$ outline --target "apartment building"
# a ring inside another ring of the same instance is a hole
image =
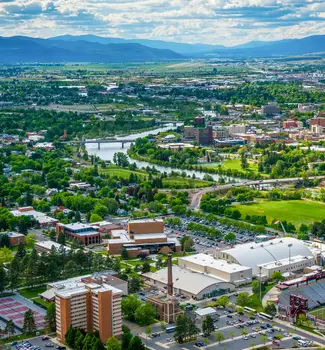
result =
[[[61,281],[56,284],[55,291],[57,336],[59,340],[64,341],[65,335],[70,326],[90,332],[97,330],[101,339],[105,344],[109,337],[114,336],[119,338],[122,334],[122,324],[121,299],[123,291],[105,282],[105,279],[98,279],[90,277],[81,280],[78,278]]]

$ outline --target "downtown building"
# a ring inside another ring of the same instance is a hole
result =
[[[112,336],[119,338],[122,334],[122,324],[121,299],[124,292],[120,289],[110,284],[111,278],[107,279],[102,276],[86,276],[83,278],[74,278],[58,282],[53,285],[55,290],[54,293],[55,297],[56,309],[57,336],[60,341],[64,341],[67,332],[70,326],[81,329],[87,332],[98,331],[102,342],[106,343],[107,339]]]

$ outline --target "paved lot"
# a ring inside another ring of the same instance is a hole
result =
[[[304,339],[316,342],[321,345],[325,345],[325,338],[323,342],[316,337],[308,336],[299,330],[294,330],[281,324],[276,321],[269,321],[256,317],[256,324],[248,325],[249,318],[247,315],[241,316],[234,314],[229,317],[220,311],[218,321],[215,321],[216,331],[224,334],[225,340],[221,341],[220,346],[214,339],[212,334],[209,338],[209,340],[202,349],[220,349],[235,350],[246,349],[259,344],[267,344],[274,348],[291,348],[297,344],[297,340],[293,338],[298,336]],[[154,338],[148,338],[145,334],[140,332],[140,335],[149,348],[157,350],[168,349],[196,349],[195,342],[191,342],[186,344],[177,344],[173,338],[173,333],[167,334],[161,331],[158,325],[153,328],[153,332],[160,332],[161,336]],[[280,347],[271,343],[276,335],[280,335],[283,337],[280,341]],[[206,342],[200,334],[196,342],[201,341]],[[239,329],[239,324],[243,325]],[[238,322],[239,319],[244,322]],[[200,320],[198,324],[200,327]]]
[[[57,344],[53,342],[51,338],[43,340],[43,336],[39,336],[28,340],[19,342],[15,345],[11,345],[10,348],[14,350],[47,350],[56,349],[57,345]]]

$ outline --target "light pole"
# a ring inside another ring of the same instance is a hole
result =
[[[260,280],[260,284],[259,288],[260,286],[259,291],[260,297],[260,301],[262,304],[262,298],[261,285],[262,281],[261,280],[261,276],[262,266],[259,266],[259,274]]]

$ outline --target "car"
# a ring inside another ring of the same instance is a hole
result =
[[[234,317],[230,314],[228,314],[227,316],[228,318],[232,318]]]
[[[153,338],[159,337],[160,335],[160,333],[156,332],[157,333],[152,333],[151,336]]]
[[[298,341],[302,339],[300,336],[293,336],[293,340],[294,340]]]
[[[266,327],[271,328],[272,328],[272,325],[268,323],[267,322]]]
[[[273,341],[273,337],[269,337],[267,338],[269,341]]]
[[[51,343],[47,343],[46,345],[45,343],[45,347],[53,347],[55,346]]]
[[[41,340],[42,338],[42,341],[48,340],[50,338],[46,335],[45,335],[43,336],[42,336]]]
[[[272,344],[275,345],[280,346],[280,341],[276,339],[272,341]]]
[[[249,338],[246,334],[243,338],[244,340],[248,340]]]
[[[166,341],[168,342],[172,342],[174,340],[171,338],[167,338]]]
[[[256,338],[256,334],[254,333],[253,333],[249,335],[253,338]]]
[[[290,334],[286,332],[284,332],[283,335],[285,337],[290,337]]]
[[[204,347],[205,345],[205,343],[203,342],[197,342],[196,341],[195,346],[200,347]]]

